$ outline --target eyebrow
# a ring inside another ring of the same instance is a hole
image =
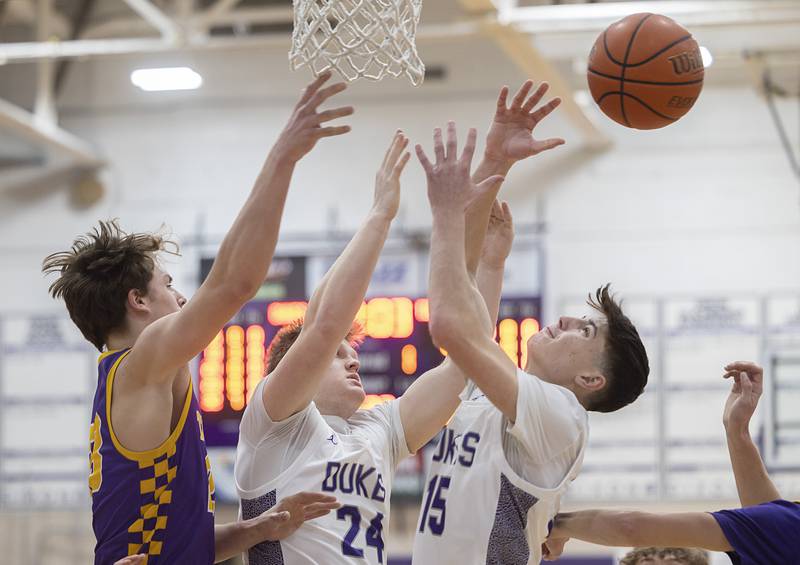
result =
[[[172,283],[173,281],[173,277],[169,274],[165,274],[166,278],[166,280],[168,283]]]

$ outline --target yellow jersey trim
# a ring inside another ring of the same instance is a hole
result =
[[[97,361],[98,365],[106,358],[109,356],[119,352],[122,349],[117,349],[113,350],[108,350],[104,352],[101,353]]]
[[[114,431],[111,418],[111,406],[113,382],[118,368],[121,362],[130,352],[129,350],[120,356],[109,371],[106,383],[106,418],[109,434],[117,451],[127,459],[139,462],[152,460],[168,451],[171,446],[175,446],[178,438],[182,432],[190,408],[193,391],[192,381],[190,376],[188,389],[179,421],[175,428],[167,439],[159,446],[153,449],[145,451],[135,451],[125,448],[118,439]]]

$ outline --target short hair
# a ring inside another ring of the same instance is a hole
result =
[[[277,366],[298,338],[303,327],[304,322],[304,318],[298,318],[280,329],[271,342],[267,351],[267,365],[266,374],[273,372]],[[365,337],[363,326],[356,320],[352,325],[346,336],[343,337],[354,347],[361,344]]]
[[[614,412],[635,401],[643,391],[648,381],[649,367],[647,353],[637,330],[632,322],[622,311],[621,304],[616,302],[610,293],[610,283],[597,289],[594,296],[590,294],[587,303],[596,310],[604,314],[607,321],[607,331],[605,339],[604,368],[608,382],[605,388],[594,395],[590,400],[588,410],[600,412]]]
[[[637,548],[625,555],[620,561],[620,565],[639,565],[641,560],[654,558],[665,559],[670,558],[676,561],[676,565],[709,565],[709,554],[703,550],[691,548],[666,548],[648,547],[646,548]]]
[[[178,255],[178,245],[159,234],[143,233],[128,234],[119,227],[118,220],[101,221],[91,232],[79,237],[74,241],[70,250],[51,254],[43,260],[42,270],[45,274],[58,273],[58,278],[48,288],[53,298],[63,299],[72,320],[87,340],[102,352],[110,333],[123,326],[125,321],[127,296],[131,289],[136,289],[146,295],[148,285],[153,276],[156,252],[163,251]]]

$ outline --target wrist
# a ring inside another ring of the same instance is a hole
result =
[[[726,436],[729,442],[751,442],[752,440],[749,431],[749,427],[747,424],[735,423],[725,423]]]
[[[388,228],[396,215],[376,207],[373,207],[369,213],[366,220],[367,223]]]
[[[501,175],[505,176],[516,162],[516,160],[499,157],[486,152],[478,168],[487,175]]]
[[[265,168],[270,165],[277,167],[293,167],[298,163],[299,159],[292,155],[292,153],[286,149],[285,144],[281,143],[279,138],[279,140],[273,147],[268,156],[265,164]]]

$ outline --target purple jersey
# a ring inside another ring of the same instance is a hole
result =
[[[728,554],[735,565],[787,565],[800,562],[800,504],[782,500],[777,500],[754,506],[712,513],[733,549]]]
[[[98,384],[93,403],[90,431],[90,466],[89,485],[92,498],[93,528],[97,542],[95,549],[95,565],[110,565],[123,557],[139,553],[147,555],[146,565],[187,564],[210,564],[214,562],[214,485],[204,441],[201,416],[190,382],[178,424],[168,438],[157,448],[143,452],[132,452],[121,445],[111,426],[110,413],[112,388],[117,367],[130,350],[103,352],[98,361]]]

